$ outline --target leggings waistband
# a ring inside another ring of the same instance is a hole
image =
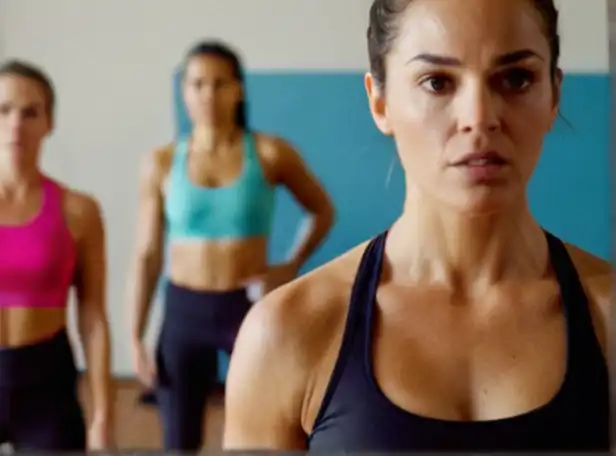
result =
[[[34,344],[18,347],[0,348],[0,388],[25,388],[40,387],[44,388],[66,386],[72,386],[76,383],[77,373],[72,350],[67,332],[63,329],[48,339]]]
[[[185,325],[188,331],[191,327],[198,328],[236,326],[240,324],[253,304],[248,297],[246,289],[238,289],[227,291],[194,291],[168,282],[165,291],[165,300],[164,321]]]

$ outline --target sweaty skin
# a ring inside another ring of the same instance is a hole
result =
[[[501,283],[480,299],[461,299],[442,287],[411,286],[385,272],[378,291],[376,336],[373,347],[375,374],[380,387],[391,401],[405,410],[431,417],[452,420],[485,420],[512,416],[535,408],[549,401],[558,390],[564,374],[564,319],[558,298],[557,284],[552,277]],[[338,259],[273,292],[257,305],[246,318],[236,344],[227,382],[224,449],[306,449],[306,437],[311,431],[340,349],[352,284],[365,243]],[[597,336],[605,353],[606,349],[611,293],[611,269],[608,263],[569,245],[568,249],[588,293]],[[514,347],[517,351],[515,364],[511,364],[510,354]],[[387,256],[396,249],[389,246]],[[397,268],[393,263],[387,269]]]
[[[562,73],[550,74],[550,51],[539,15],[529,0],[413,0],[400,17],[398,37],[386,59],[387,81],[385,88],[368,73],[365,84],[377,128],[394,138],[406,177],[406,200],[403,212],[389,232],[380,284],[377,293],[372,354],[376,380],[386,397],[397,406],[412,413],[444,420],[473,421],[511,417],[540,407],[554,397],[562,382],[566,366],[565,322],[558,286],[549,267],[546,238],[530,213],[525,197],[527,183],[540,156],[543,140],[557,116]],[[366,244],[362,245],[266,296],[247,316],[238,337],[227,380],[223,448],[230,450],[267,449],[305,449],[341,346],[353,282]],[[613,271],[608,263],[572,245],[566,245],[588,296],[595,332],[605,355]],[[508,162],[492,180],[482,180],[451,163],[476,150],[497,150]]]

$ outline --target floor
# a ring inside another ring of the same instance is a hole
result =
[[[116,421],[115,425],[117,450],[134,450],[138,449],[149,450],[161,449],[161,435],[158,417],[156,409],[151,406],[145,406],[138,403],[138,398],[142,390],[136,381],[128,380],[116,380]],[[224,417],[223,400],[222,393],[218,393],[209,402],[206,412],[204,429],[205,433],[205,442],[204,447],[208,449],[220,449]],[[86,399],[87,395],[83,394],[86,413],[88,408]]]

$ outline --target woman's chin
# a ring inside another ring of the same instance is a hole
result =
[[[468,189],[460,192],[452,198],[449,205],[462,214],[474,217],[492,216],[494,215],[511,213],[511,210],[519,205],[520,199],[516,189],[502,187],[498,188],[485,187]]]

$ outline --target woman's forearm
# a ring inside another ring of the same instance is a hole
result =
[[[326,237],[331,229],[335,219],[335,212],[332,206],[328,206],[319,212],[315,213],[309,213],[301,223],[290,259],[299,269],[315,251]]]
[[[141,342],[147,327],[149,312],[152,298],[160,276],[160,261],[143,259],[137,261],[133,271],[132,277],[129,286],[129,304],[132,310],[131,327],[131,339],[132,343]]]
[[[94,422],[112,422],[114,401],[111,377],[111,361],[110,332],[108,323],[104,315],[88,315],[87,310],[81,324],[81,336],[87,369],[86,373],[91,397],[92,415]]]

